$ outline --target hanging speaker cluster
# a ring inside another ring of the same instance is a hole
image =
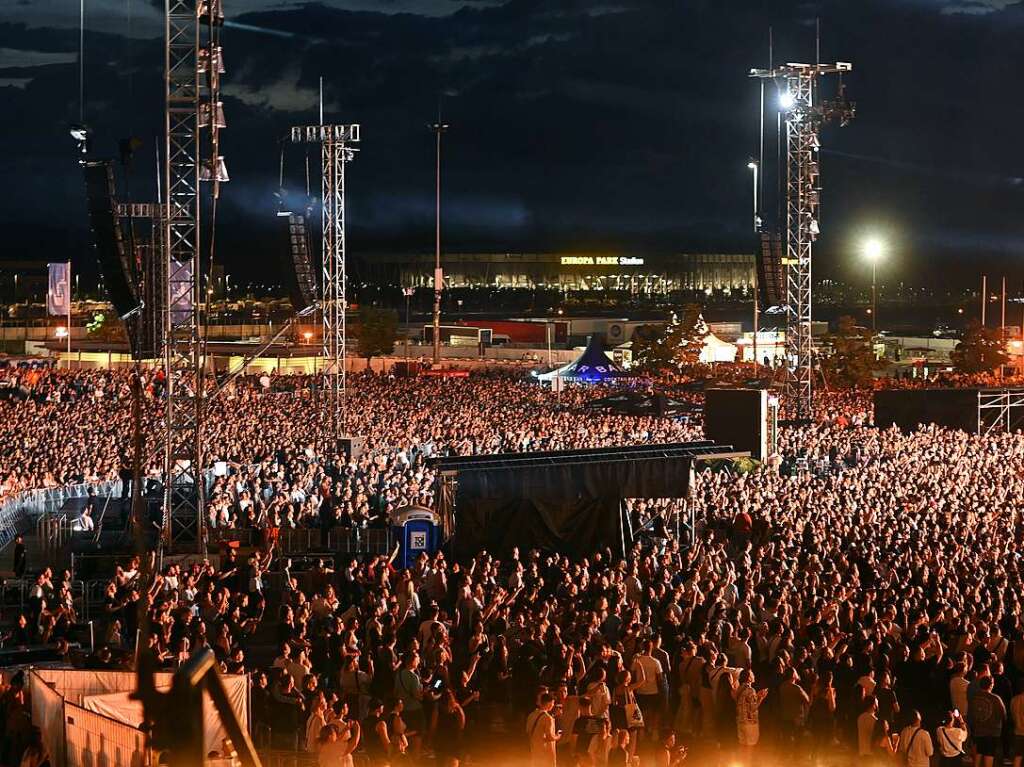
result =
[[[290,213],[283,213],[278,216],[279,225],[285,228],[284,246],[280,250],[282,257],[282,272],[286,277],[286,284],[291,304],[296,312],[301,312],[317,302],[318,290],[316,275],[310,256],[310,237],[308,221],[306,216]]]
[[[756,260],[759,298],[763,309],[786,304],[785,274],[784,276],[782,249],[782,236],[777,232],[762,232],[760,236],[760,242]]]
[[[89,222],[98,263],[109,298],[119,316],[124,317],[138,310],[140,302],[133,285],[132,270],[117,213],[112,162],[107,160],[81,162],[86,188]]]

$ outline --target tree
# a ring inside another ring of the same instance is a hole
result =
[[[839,318],[837,332],[828,337],[832,352],[824,357],[822,364],[832,381],[852,386],[863,385],[871,381],[876,364],[870,337],[866,330],[856,325],[854,317],[844,315]]]
[[[95,313],[90,321],[86,324],[87,338],[91,341],[120,342],[127,341],[127,336],[123,322],[118,321],[111,322],[104,313]]]
[[[675,368],[673,349],[666,343],[666,327],[662,325],[644,324],[635,328],[631,341],[632,359],[632,365],[642,372],[650,374],[658,374]]]
[[[983,327],[977,320],[972,320],[968,325],[961,340],[950,355],[953,365],[959,372],[971,374],[995,371],[1009,361],[999,329]]]
[[[700,365],[700,358],[709,329],[701,314],[701,307],[696,304],[688,304],[683,309],[681,319],[673,315],[673,321],[668,328],[668,344],[673,350],[676,368],[683,371],[691,371]]]
[[[397,337],[398,323],[398,313],[392,309],[383,309],[370,306],[361,306],[358,314],[359,322],[356,334],[358,351],[359,355],[366,358],[368,362],[373,356],[388,355],[393,353]]]
[[[645,373],[656,374],[668,371],[691,371],[700,364],[700,356],[708,330],[698,305],[691,304],[684,307],[681,318],[674,313],[669,323],[644,325],[636,328],[632,340],[633,364]]]

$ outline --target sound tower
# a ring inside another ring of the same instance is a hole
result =
[[[783,269],[782,238],[778,232],[762,232],[760,236],[760,246],[756,260],[756,264],[759,294],[762,309],[786,304],[785,278]]]
[[[310,241],[308,222],[306,216],[290,213],[283,213],[278,216],[284,223],[287,235],[286,253],[282,265],[291,304],[297,313],[317,303],[317,283],[315,271],[311,262],[309,245]]]
[[[133,285],[132,270],[122,233],[116,207],[112,160],[82,162],[86,189],[89,220],[97,255],[97,260],[109,298],[119,318],[138,308],[139,300]]]

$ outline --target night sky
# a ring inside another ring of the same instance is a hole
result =
[[[746,76],[750,67],[767,65],[768,26],[775,28],[776,61],[814,61],[814,18],[821,17],[822,59],[854,62],[847,93],[857,104],[857,118],[848,128],[827,128],[823,140],[823,233],[815,265],[817,276],[862,279],[855,243],[866,233],[882,233],[892,246],[886,275],[918,284],[971,281],[983,270],[1024,279],[1024,152],[1020,133],[1024,120],[1024,4],[993,0],[844,0],[820,2],[637,0],[336,0],[313,4],[267,0],[224,0],[229,26],[224,29],[226,130],[221,135],[232,180],[224,189],[218,230],[219,256],[235,274],[272,279],[276,263],[271,245],[281,136],[289,125],[316,121],[318,76],[324,76],[327,118],[362,124],[363,146],[348,174],[350,254],[367,256],[389,250],[430,251],[433,240],[433,136],[428,130],[441,98],[446,123],[444,245],[449,250],[747,251],[751,249],[749,157],[758,151],[758,86]],[[0,0],[0,90],[2,258],[73,259],[89,271],[84,191],[67,127],[78,115],[78,3],[68,0]],[[143,139],[129,183],[136,200],[154,199],[154,139],[162,130],[163,0],[86,0],[85,120],[96,131],[96,153],[115,156],[117,138],[133,134]],[[286,185],[303,187],[304,149],[292,147],[285,156]],[[774,148],[774,116],[767,143]]]

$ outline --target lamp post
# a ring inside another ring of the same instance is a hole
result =
[[[414,287],[406,287],[402,289],[405,300],[405,320],[406,322],[404,346],[406,370],[406,375],[409,376],[408,365],[409,358],[410,304],[410,300],[414,293]]]
[[[749,160],[747,167],[752,172],[753,184],[753,227],[755,232],[758,232],[760,228],[760,221],[758,205],[758,177],[759,169],[758,162],[754,160]]]
[[[876,238],[866,240],[863,246],[863,251],[864,257],[868,260],[871,265],[871,279],[872,301],[871,309],[872,323],[872,331],[874,335],[877,328],[877,292],[876,271],[878,261],[884,256],[885,250],[885,246],[883,242]]]
[[[758,293],[759,287],[758,283],[756,263],[755,258],[755,268],[753,274],[753,340],[752,349],[755,375],[758,370],[758,344],[759,322],[759,297]],[[755,234],[760,231],[760,220],[758,204],[758,175],[759,169],[758,162],[751,159],[746,166],[752,171],[753,185],[753,226]]]
[[[434,280],[433,333],[433,361],[436,366],[440,360],[440,321],[441,301],[443,285],[443,275],[441,264],[440,204],[441,200],[441,138],[448,125],[441,122],[439,107],[438,121],[430,126],[436,137],[435,197],[435,257]]]

